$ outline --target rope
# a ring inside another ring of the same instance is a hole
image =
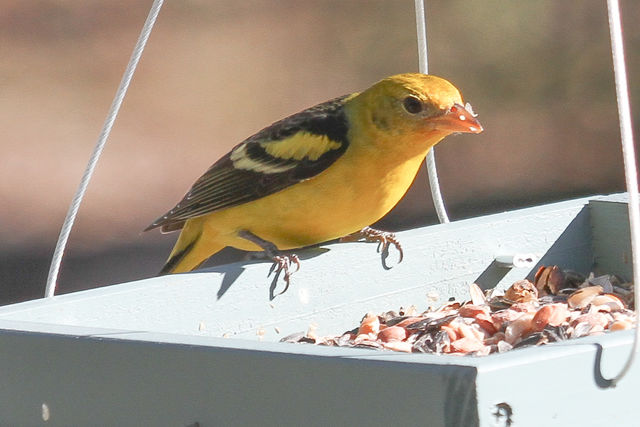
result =
[[[634,302],[636,314],[636,324],[633,345],[627,360],[620,373],[608,382],[610,387],[615,387],[620,380],[627,374],[635,359],[637,353],[640,348],[640,293],[638,288],[640,280],[640,211],[637,179],[638,179],[633,140],[632,123],[624,53],[623,41],[619,5],[618,0],[607,0],[615,81],[620,127],[623,158],[627,191],[629,197],[628,206],[630,226],[634,291]]]
[[[62,226],[53,256],[46,284],[45,297],[50,297],[54,296],[61,263],[65,248],[79,208],[95,168],[109,135],[136,68],[164,0],[154,0],[151,8],[124,73],[98,139],[76,192],[74,196]]]
[[[426,158],[426,163],[429,181],[432,197],[436,212],[441,223],[448,223],[449,219],[446,210],[440,189],[439,181],[436,168],[435,157],[434,151],[435,147],[428,151]],[[426,24],[424,0],[415,0],[416,23],[418,44],[419,62],[419,71],[424,74],[428,74],[427,38],[426,29]]]

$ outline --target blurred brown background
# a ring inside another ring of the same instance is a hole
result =
[[[417,70],[417,47],[413,1],[223,1],[185,0],[164,5],[77,219],[62,267],[59,289],[64,292],[153,276],[161,267],[176,237],[140,231],[177,202],[195,179],[233,145],[277,119],[327,99],[364,88],[390,74]],[[473,105],[486,129],[482,135],[450,137],[436,151],[442,189],[452,220],[583,195],[624,191],[624,186],[605,1],[498,1],[432,0],[427,2],[430,72],[451,79]],[[0,304],[42,296],[48,267],[60,226],[94,145],[151,1],[81,2],[0,0]],[[437,222],[426,185],[426,174],[421,174],[405,199],[380,225],[393,230]],[[640,2],[627,0],[621,3],[636,136],[640,96]]]

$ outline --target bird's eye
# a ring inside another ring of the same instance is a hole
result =
[[[403,106],[406,111],[411,114],[415,114],[420,113],[423,109],[423,105],[421,101],[417,98],[414,96],[409,96],[405,98],[403,102]]]

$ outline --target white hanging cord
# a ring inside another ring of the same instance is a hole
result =
[[[432,197],[436,212],[441,223],[448,223],[449,220],[441,193],[436,167],[434,151],[434,146],[428,152],[426,158],[426,163],[429,181]],[[427,38],[424,0],[415,0],[415,7],[418,45],[419,59],[419,71],[424,74],[428,74]]]
[[[46,285],[45,294],[46,298],[54,296],[61,262],[70,232],[72,228],[80,205],[99,158],[109,135],[133,75],[164,0],[154,0],[151,8],[124,73],[96,144],[78,188],[73,198],[61,229],[51,263]]]
[[[415,0],[415,8],[416,20],[417,36],[419,59],[419,71],[424,74],[428,74],[428,66],[426,22],[424,0]]]
[[[634,361],[637,353],[640,348],[640,290],[637,286],[640,286],[640,211],[638,189],[638,179],[633,140],[632,124],[624,52],[620,13],[618,0],[607,0],[615,81],[624,165],[627,190],[629,199],[628,204],[632,256],[634,295],[634,302],[636,314],[636,324],[633,345],[627,360],[620,373],[609,381],[611,388],[615,386],[628,372]]]

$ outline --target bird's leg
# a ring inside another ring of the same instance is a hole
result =
[[[389,247],[392,243],[399,252],[399,258],[398,263],[402,262],[403,258],[403,250],[401,245],[394,233],[379,230],[369,227],[365,227],[358,232],[345,236],[340,239],[340,242],[352,242],[362,240],[369,242],[378,242],[377,252],[381,253],[383,267],[386,269],[390,269],[386,263],[386,259],[389,253]]]
[[[282,254],[273,243],[259,237],[247,230],[239,230],[238,236],[254,243],[264,250],[266,256],[270,258],[274,263],[269,272],[269,276],[275,271],[275,283],[281,272],[284,272],[284,278],[286,285],[284,290],[280,294],[285,293],[290,284],[290,278],[293,273],[299,270],[300,266],[300,262],[298,256],[294,254]],[[292,271],[290,267],[295,264],[296,270]]]

